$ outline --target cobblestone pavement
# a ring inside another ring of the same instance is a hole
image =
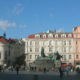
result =
[[[17,72],[0,72],[0,80],[61,80],[59,77],[59,72],[46,72],[48,73],[40,72],[32,72],[20,71],[18,77],[16,73]],[[66,74],[66,72],[62,80],[80,80],[80,73],[72,72],[70,72],[68,77]]]

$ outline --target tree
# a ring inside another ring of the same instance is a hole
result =
[[[17,57],[14,63],[15,64],[17,64],[21,66],[21,65],[25,65],[26,64],[25,59],[26,58],[25,54],[20,55],[22,56]]]

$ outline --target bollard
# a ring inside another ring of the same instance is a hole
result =
[[[38,75],[34,75],[33,79],[34,78],[33,80],[38,80]]]

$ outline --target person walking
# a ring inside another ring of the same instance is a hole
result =
[[[63,77],[63,67],[61,65],[59,69],[60,75],[60,79],[64,78]]]
[[[66,69],[67,76],[69,76],[69,72],[70,70],[68,66]]]
[[[19,73],[19,65],[16,65],[16,70],[18,76]]]

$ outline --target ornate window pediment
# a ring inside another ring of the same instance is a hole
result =
[[[40,38],[40,35],[38,34],[35,35],[36,38]]]
[[[46,38],[46,34],[45,35],[44,33],[43,38]]]
[[[48,38],[53,38],[53,34],[48,34]]]
[[[68,34],[68,37],[72,37],[72,34]]]
[[[55,38],[58,38],[58,34],[55,34]]]
[[[66,34],[62,34],[61,36],[62,38],[66,38]]]

